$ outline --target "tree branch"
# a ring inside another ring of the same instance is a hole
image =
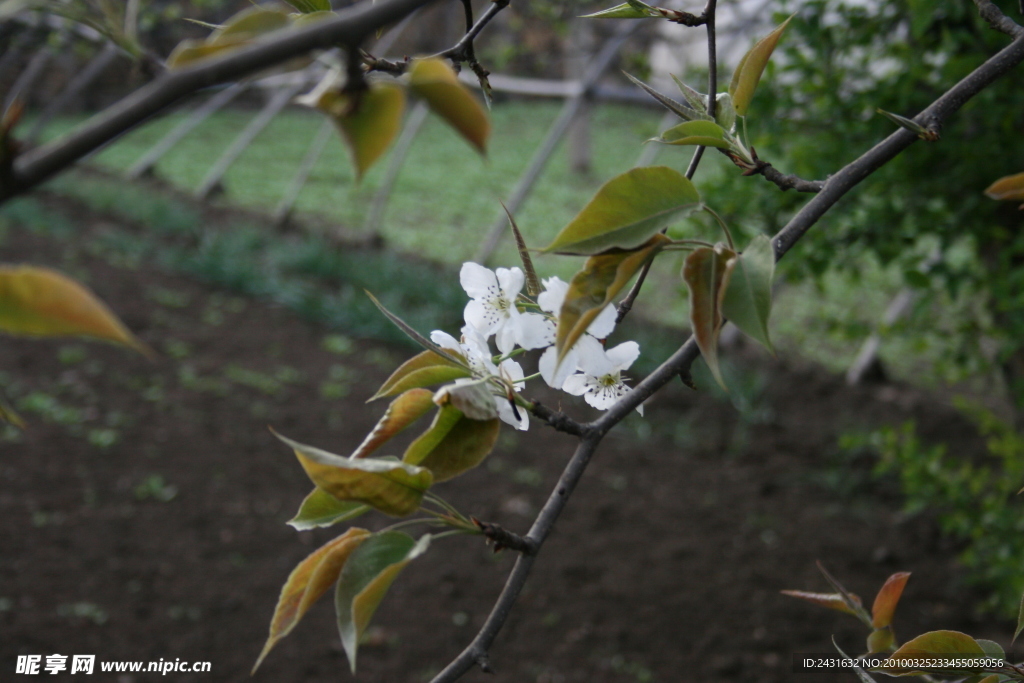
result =
[[[534,542],[538,552],[581,477],[603,436],[644,401],[681,373],[686,373],[700,354],[692,336],[668,359],[607,411],[603,416],[591,423],[581,425],[584,435],[526,538]],[[781,259],[824,213],[861,181],[916,141],[918,136],[901,128],[828,179],[824,187],[773,239],[776,259]],[[431,683],[451,683],[459,678],[476,664],[488,662],[487,653],[522,590],[536,556],[521,554],[487,620],[471,644],[434,679]],[[1024,60],[1024,34],[948,91],[920,114],[916,120],[923,125],[940,124],[991,83]]]
[[[336,18],[327,19],[304,28],[285,32],[221,57],[212,58],[193,67],[166,74],[97,115],[74,132],[57,141],[26,153],[14,161],[10,178],[0,185],[0,203],[41,183],[87,154],[110,142],[128,130],[185,97],[210,86],[236,80],[316,49],[326,49],[339,45],[358,46],[368,35],[434,0],[382,0],[376,4],[362,3],[340,12]]]
[[[1019,25],[1007,16],[993,3],[989,0],[974,0],[980,15],[994,29],[1015,38],[1024,35],[1024,26]],[[1021,12],[1024,13],[1024,0],[1022,0],[1021,8]]]
[[[794,188],[797,192],[814,193],[820,192],[825,185],[825,181],[809,181],[792,174],[784,174],[773,167],[770,163],[757,158],[755,151],[751,147],[751,152],[755,162],[755,166],[744,171],[744,175],[761,175],[778,186],[783,192]]]

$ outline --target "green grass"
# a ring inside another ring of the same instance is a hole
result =
[[[431,115],[413,143],[387,210],[381,232],[391,247],[444,263],[459,263],[472,257],[488,227],[501,212],[499,201],[505,199],[557,115],[561,104],[547,101],[496,103],[492,112],[493,133],[486,158],[480,156],[440,120]],[[654,110],[604,104],[595,108],[593,120],[593,171],[585,175],[570,171],[564,143],[554,156],[523,209],[517,215],[517,221],[532,247],[548,243],[605,180],[630,168],[640,153],[642,142],[656,134],[660,114]],[[255,141],[225,175],[226,201],[246,207],[271,211],[280,200],[323,120],[319,113],[297,109],[283,111]],[[370,202],[381,181],[389,158],[383,158],[358,185],[340,137],[332,136],[295,206],[300,215],[314,216],[338,226],[347,235],[363,233]],[[201,183],[209,169],[256,112],[237,109],[219,112],[196,129],[160,161],[155,171],[178,188],[192,190]],[[94,162],[112,170],[125,170],[185,116],[175,112],[124,136],[94,158]],[[67,118],[52,125],[46,137],[59,136],[81,120]],[[685,154],[665,154],[662,162],[682,169],[689,157]],[[517,257],[509,239],[495,261],[513,263]]]

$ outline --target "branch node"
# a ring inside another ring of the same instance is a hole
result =
[[[544,421],[549,426],[559,431],[581,437],[586,436],[586,430],[584,426],[563,412],[552,410],[543,405],[538,401],[534,400],[530,409],[533,414]]]
[[[482,672],[490,674],[495,674],[494,670],[490,667],[488,655],[484,654],[480,654],[475,658],[475,662]]]
[[[507,530],[496,524],[482,521],[472,516],[471,520],[492,545],[495,554],[507,548],[521,553],[525,555],[534,555],[538,549],[536,542]]]

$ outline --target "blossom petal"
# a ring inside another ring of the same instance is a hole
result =
[[[616,403],[620,398],[631,391],[625,384],[620,382],[609,386],[601,386],[595,390],[587,393],[584,397],[587,403],[596,408],[602,410],[606,410]]]
[[[512,269],[498,268],[496,271],[497,280],[503,297],[513,303],[521,292],[525,281],[525,277],[523,271],[517,267],[510,268]]]
[[[570,285],[556,277],[552,277],[543,281],[546,290],[540,294],[537,300],[542,310],[556,315],[559,313]]]
[[[542,355],[537,365],[542,377],[549,386],[556,389],[562,389],[567,379],[576,369],[578,354],[574,347],[566,355],[562,363],[556,369],[557,359],[557,351],[554,346],[550,346]]]
[[[504,359],[499,366],[500,376],[512,382],[515,390],[520,392],[525,386],[525,375],[523,370],[519,363],[511,359]]]
[[[517,333],[516,327],[512,325],[506,324],[499,327],[496,331],[495,343],[498,349],[501,354],[508,354],[515,348]]]
[[[594,321],[587,329],[588,333],[599,339],[606,339],[614,330],[618,313],[616,306],[612,304],[608,304],[602,311]]]
[[[575,347],[579,354],[579,369],[589,376],[597,378],[616,372],[615,364],[608,357],[603,346],[597,339],[588,335],[584,335],[580,338]],[[624,342],[627,344],[636,342]]]
[[[432,342],[443,349],[453,351],[461,355],[464,353],[464,350],[458,341],[452,335],[440,330],[435,330],[430,333],[430,338]]]
[[[634,341],[628,341],[620,344],[613,348],[606,350],[606,358],[613,363],[616,370],[619,371],[629,368],[638,357],[640,353],[639,345]]]
[[[568,377],[563,384],[562,390],[572,395],[580,396],[586,394],[591,387],[590,382],[591,378],[584,374],[575,374]]]
[[[473,299],[467,303],[464,312],[464,318],[466,323],[474,328],[486,337],[494,333],[497,329],[503,321],[495,315],[493,309],[489,307],[484,303],[477,299]]]
[[[556,327],[554,323],[544,316],[534,313],[522,313],[519,317],[517,329],[517,344],[523,348],[530,350],[554,345],[556,338]]]
[[[508,399],[500,396],[495,396],[495,400],[499,418],[519,430],[524,431],[528,429],[529,423],[529,415],[527,410],[517,406],[514,411]],[[515,418],[518,411],[519,419]]]
[[[470,297],[474,299],[485,299],[499,294],[498,281],[494,271],[472,262],[465,262],[460,271],[460,284]]]

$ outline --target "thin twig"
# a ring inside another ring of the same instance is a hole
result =
[[[974,0],[980,15],[994,29],[1015,38],[1024,35],[1024,27],[1014,21],[1007,16],[993,3],[989,0]],[[1021,12],[1024,13],[1024,2],[1021,2]]]
[[[313,23],[306,27],[275,34],[248,47],[206,60],[192,67],[167,73],[94,117],[66,137],[21,155],[14,163],[11,180],[0,185],[0,203],[37,185],[144,121],[182,99],[204,88],[233,81],[317,49],[327,49],[340,45],[357,45],[378,29],[392,23],[434,0],[381,0],[376,3],[361,3],[339,12],[338,16]]]
[[[534,541],[539,550],[586,468],[603,436],[643,402],[681,373],[687,372],[700,353],[692,336],[664,363],[615,404],[599,419],[581,426],[584,433],[577,448],[527,536]],[[780,258],[837,202],[861,181],[919,139],[909,131],[900,129],[830,177],[825,186],[773,239],[776,258]],[[508,617],[523,587],[536,556],[520,554],[501,593],[484,625],[467,648],[433,679],[432,683],[451,683],[487,657],[490,646]],[[1024,61],[1024,36],[1021,36],[972,72],[933,103],[917,118],[941,123],[992,82]]]
[[[818,193],[825,187],[825,181],[809,181],[792,174],[784,174],[777,170],[768,162],[758,158],[755,150],[751,146],[751,153],[755,163],[754,167],[738,164],[744,169],[744,175],[761,175],[778,186],[783,192],[794,188],[797,192],[810,193]],[[733,158],[734,164],[737,159]]]
[[[473,50],[473,40],[494,17],[509,5],[510,0],[493,0],[488,8],[476,23],[472,25],[463,37],[453,46],[434,56],[445,57],[457,61],[466,61]]]
[[[716,109],[717,87],[717,52],[715,19],[717,0],[708,0],[701,16],[706,27],[708,48],[709,66],[709,75],[708,114],[714,119]],[[616,326],[620,323],[631,310],[647,276],[653,261],[648,261],[642,268],[637,279],[624,299],[617,305]],[[692,179],[704,154],[706,147],[698,146],[695,151],[685,174],[688,179]]]

